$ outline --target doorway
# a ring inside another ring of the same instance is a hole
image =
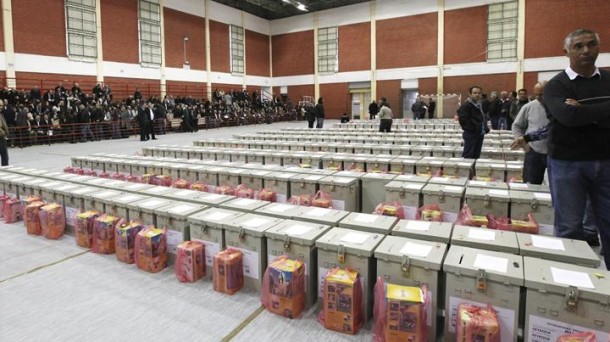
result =
[[[350,89],[351,99],[351,120],[368,120],[368,105],[371,101],[371,94],[370,89]]]
[[[402,95],[403,103],[403,117],[405,118],[412,119],[414,118],[413,113],[411,109],[412,104],[416,101],[418,94],[419,94],[417,89],[403,89],[403,97]]]

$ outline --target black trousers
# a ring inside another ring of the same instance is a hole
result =
[[[477,159],[480,158],[484,137],[479,131],[464,131],[463,133],[464,147],[462,155],[463,158]]]
[[[391,132],[391,129],[393,120],[391,119],[381,119],[380,122],[379,128],[379,132]]]
[[[7,140],[3,138],[0,138],[0,152],[1,166],[8,166],[9,161],[7,145]]]
[[[537,152],[531,149],[525,153],[524,163],[523,170],[523,180],[525,183],[536,184],[542,184],[544,178],[544,174],[547,167],[547,154],[542,154]]]

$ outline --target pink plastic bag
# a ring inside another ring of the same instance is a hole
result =
[[[183,179],[177,179],[173,181],[171,186],[174,188],[181,189],[187,189],[190,187],[190,183],[187,181]]]
[[[127,175],[117,172],[113,174],[112,174],[111,178],[115,180],[126,180]]]
[[[487,228],[494,229],[512,231],[516,232],[534,234],[538,234],[539,230],[539,226],[531,213],[529,213],[527,219],[528,220],[517,220],[511,219],[507,217],[496,217],[490,214],[487,217],[489,223]]]
[[[76,173],[75,170],[75,168],[71,166],[68,166],[63,169],[64,174],[65,173]]]
[[[171,176],[167,175],[157,175],[152,177],[152,182],[151,184],[155,185],[168,187],[172,186],[172,180]]]
[[[388,216],[392,216],[396,217],[400,219],[405,219],[405,212],[404,208],[402,204],[398,202],[382,202],[375,207],[374,213],[380,215]]]
[[[416,215],[416,220],[426,221],[441,222],[443,221],[443,212],[438,204],[427,204],[417,209]]]
[[[276,202],[277,200],[277,196],[276,192],[269,189],[263,188],[257,193],[256,197],[257,199],[272,202]]]
[[[174,269],[177,279],[181,282],[186,282],[190,283],[195,282],[205,276],[206,272],[205,245],[199,241],[185,241],[177,246],[177,257]]]
[[[141,176],[133,175],[128,175],[125,180],[129,182],[136,183],[146,183]]]
[[[213,290],[227,294],[232,295],[238,291],[243,287],[244,276],[243,263],[243,253],[239,250],[231,248],[228,248],[223,251],[217,253],[213,258],[213,273],[212,277],[213,281]]]
[[[496,312],[490,304],[484,307],[468,304],[460,304],[457,309],[456,322],[456,341],[470,341],[493,342],[501,342],[500,324]]]
[[[104,171],[105,172],[101,172],[98,176],[100,178],[104,178],[108,179],[110,178],[110,174]]]
[[[309,207],[311,205],[313,198],[314,197],[308,194],[299,194],[301,195],[296,195],[291,197],[288,201],[289,205],[290,204]]]
[[[115,251],[117,260],[129,264],[133,264],[135,261],[135,240],[138,233],[144,228],[140,222],[133,220],[128,222],[124,219],[121,219],[115,226]]]
[[[26,228],[26,233],[33,235],[42,235],[42,231],[40,219],[39,214],[41,206],[42,207],[46,204],[41,201],[35,201],[25,206],[23,215],[24,221]]]
[[[198,181],[191,183],[189,187],[192,191],[193,190],[204,192],[208,192],[209,190],[209,189],[206,183],[202,181]]]
[[[458,225],[474,227],[488,227],[489,223],[487,216],[473,215],[468,205],[464,203],[464,205],[460,211],[456,220],[455,224]]]
[[[95,219],[93,229],[93,236],[91,250],[92,252],[102,254],[115,254],[115,231],[114,233],[115,226],[119,219],[118,217],[108,214],[103,214]]]
[[[10,199],[5,202],[4,208],[4,215],[5,223],[13,223],[22,220],[23,216],[22,211],[22,205],[20,199]]]
[[[253,199],[255,194],[253,189],[249,188],[247,185],[243,184],[239,184],[236,188],[236,196],[240,198],[244,198]]]
[[[312,206],[316,207],[327,208],[332,208],[332,198],[330,194],[321,190],[319,190],[314,197],[312,201]]]
[[[355,335],[364,323],[364,310],[362,300],[363,293],[361,281],[358,272],[354,270],[348,269],[333,268],[328,272],[324,278],[323,289],[323,307],[318,316],[318,321],[323,324],[326,329],[338,331],[348,334]]]
[[[63,206],[59,204],[55,203],[51,203],[46,205],[41,208],[39,213],[41,226],[42,230],[42,234],[45,238],[50,239],[59,239],[64,235],[66,223],[66,220]]]
[[[135,262],[139,269],[147,272],[154,273],[160,272],[167,267],[167,236],[166,229],[158,229],[154,227],[148,227],[143,229],[136,235],[135,244]]]
[[[76,215],[75,233],[75,241],[77,245],[83,247],[87,248],[91,248],[93,239],[93,228],[95,220],[100,214],[100,212],[96,210],[91,210]]]
[[[305,267],[303,261],[290,259],[284,255],[277,258],[269,264],[264,274],[261,292],[261,303],[268,311],[291,319],[299,317],[305,306]]]
[[[4,195],[0,195],[0,218],[4,217],[4,206],[7,201],[10,200],[10,196],[5,194]]]
[[[216,194],[229,195],[235,195],[235,189],[232,187],[227,185],[224,185],[216,187],[215,192]]]
[[[97,177],[97,172],[95,170],[91,169],[87,169],[83,170],[83,175],[88,176]]]

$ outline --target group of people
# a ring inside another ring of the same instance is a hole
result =
[[[599,34],[589,29],[580,29],[568,34],[564,41],[564,51],[570,62],[568,67],[547,82],[540,82],[534,85],[534,101],[528,101],[524,88],[517,93],[517,99],[505,108],[509,116],[499,116],[497,125],[500,129],[505,118],[516,138],[511,147],[525,149],[523,180],[528,183],[541,184],[547,171],[555,217],[555,234],[560,237],[587,241],[592,246],[601,242],[603,248],[610,246],[610,72],[597,68],[596,63],[600,48]],[[469,90],[469,97],[458,110],[458,119],[463,130],[464,146],[462,158],[479,158],[484,137],[489,130],[488,119],[494,124],[491,108],[486,114],[481,97],[482,87],[473,85]],[[610,253],[606,252],[604,258],[606,267],[610,269]]]

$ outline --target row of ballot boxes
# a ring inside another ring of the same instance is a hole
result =
[[[299,168],[284,168],[284,171],[269,171],[244,168],[198,165],[198,172],[191,172],[189,181],[203,181],[209,186],[208,191],[213,191],[216,186],[222,185],[234,187],[244,184],[256,190],[266,188],[276,193],[277,202],[286,203],[290,197],[306,194],[313,195],[320,191],[329,194],[332,199],[332,208],[354,212],[372,213],[381,202],[397,202],[403,206],[405,218],[414,219],[419,208],[425,205],[438,204],[443,212],[443,222],[455,222],[462,207],[467,204],[474,214],[483,216],[490,214],[499,217],[509,217],[519,220],[525,220],[530,212],[540,227],[541,234],[553,235],[554,213],[548,186],[535,185],[512,182],[501,182],[478,180],[468,180],[466,176],[457,178],[431,176],[427,173],[402,175]],[[126,160],[108,157],[114,163],[120,164]],[[466,175],[469,169],[456,169]],[[144,169],[140,172],[156,171]],[[182,170],[177,176],[181,178]],[[127,160],[128,165],[132,160]]]
[[[321,283],[327,270],[337,267],[347,267],[357,270],[362,278],[365,311],[370,318],[373,302],[372,290],[376,277],[383,277],[386,282],[404,285],[427,285],[429,298],[429,319],[427,323],[431,336],[437,336],[444,315],[446,340],[451,342],[455,310],[460,303],[467,302],[493,305],[499,313],[504,341],[516,340],[518,328],[523,321],[524,335],[535,342],[541,328],[551,338],[559,326],[572,326],[602,331],[610,316],[607,298],[610,298],[610,273],[593,268],[599,266],[600,260],[585,242],[518,233],[452,225],[452,223],[399,220],[394,217],[347,212],[330,209],[301,207],[225,196],[226,201],[206,206],[187,196],[193,191],[174,189],[182,192],[182,198],[152,196],[146,190],[130,192],[123,187],[116,190],[89,185],[79,181],[96,179],[80,176],[58,180],[54,178],[62,175],[48,172],[36,176],[47,181],[17,189],[17,195],[40,194],[43,198],[62,199],[67,211],[91,209],[114,212],[118,216],[138,219],[145,223],[168,227],[168,245],[188,239],[203,241],[206,247],[206,261],[211,264],[211,255],[227,247],[239,248],[244,254],[245,288],[259,291],[265,266],[276,257],[285,254],[302,260],[306,263],[308,303],[312,305],[321,295]],[[0,172],[0,183],[6,187],[7,182],[35,182],[21,173]]]
[[[518,161],[514,162],[494,159],[474,159],[409,156],[398,156],[382,155],[372,156],[318,153],[313,155],[303,154],[287,154],[280,152],[281,157],[268,163],[252,160],[215,160],[213,156],[209,159],[189,158],[189,156],[176,157],[148,156],[134,156],[100,153],[90,156],[82,156],[72,157],[72,166],[95,170],[99,172],[120,172],[128,174],[139,174],[150,173],[165,174],[187,179],[193,177],[195,173],[200,172],[206,167],[211,168],[216,167],[254,171],[278,172],[282,171],[299,172],[329,172],[346,171],[391,174],[412,174],[436,176],[442,176],[450,178],[465,178],[486,181],[520,181],[522,172],[522,162]],[[236,151],[232,150],[230,154],[235,156]],[[255,152],[254,155],[268,152]],[[301,169],[312,169],[307,171]]]

